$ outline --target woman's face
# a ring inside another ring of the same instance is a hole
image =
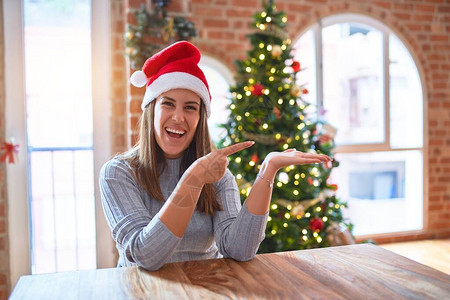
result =
[[[190,144],[194,137],[200,117],[200,97],[195,93],[189,90],[183,89],[174,89],[160,95],[156,100],[154,111],[154,126],[156,141],[160,148],[163,150],[165,157],[171,159],[180,157]]]

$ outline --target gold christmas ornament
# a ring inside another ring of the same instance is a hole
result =
[[[172,18],[166,18],[167,22],[167,25],[162,28],[161,31],[162,37],[165,43],[171,39],[175,36],[175,33],[173,27],[174,23],[174,19]]]
[[[272,47],[271,54],[274,57],[278,57],[282,54],[282,50],[283,51],[279,45],[275,45]]]
[[[129,54],[129,56],[133,54],[135,50],[134,48],[126,48],[126,52],[128,56]]]
[[[125,35],[125,38],[129,40],[133,39],[134,35],[131,31],[127,31]]]
[[[278,199],[274,201],[277,204],[286,208],[291,208],[291,210],[290,214],[298,219],[302,218],[305,214],[305,211],[310,207],[315,205],[322,200],[320,194],[318,198],[302,200],[300,201],[291,201],[284,199]]]
[[[330,225],[327,229],[327,239],[330,245],[331,246],[335,246],[348,245],[355,244],[355,241],[353,237],[347,227],[342,225],[335,222],[334,222],[330,224]]]
[[[292,96],[297,97],[299,97],[301,93],[301,92],[300,88],[296,85],[293,85],[290,92]]]

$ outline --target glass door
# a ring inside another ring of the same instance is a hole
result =
[[[93,150],[93,138],[91,32],[91,0],[52,1],[48,0],[23,0],[25,79],[26,95],[29,188],[31,269],[32,274],[96,268],[96,243]]]

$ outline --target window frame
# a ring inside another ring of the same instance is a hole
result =
[[[321,111],[323,107],[323,75],[322,44],[322,29],[329,26],[341,23],[360,23],[374,28],[380,31],[383,35],[383,73],[384,79],[383,83],[384,107],[384,129],[385,139],[383,143],[340,145],[334,149],[334,153],[358,153],[371,152],[416,150],[421,152],[423,164],[423,172],[422,176],[423,186],[423,207],[422,211],[423,219],[423,224],[422,229],[406,231],[363,235],[357,237],[362,240],[369,238],[380,238],[412,235],[424,233],[428,230],[428,155],[428,136],[427,107],[426,103],[428,103],[424,72],[418,58],[410,45],[403,35],[379,21],[369,16],[352,13],[343,13],[325,17],[320,20],[299,34],[297,38],[293,43],[295,45],[300,38],[309,30],[313,31],[315,47],[315,60],[317,90],[316,97],[317,111]],[[394,34],[403,44],[409,53],[417,69],[422,90],[422,97],[423,143],[422,147],[400,148],[391,148],[390,143],[390,110],[389,60],[389,34]]]

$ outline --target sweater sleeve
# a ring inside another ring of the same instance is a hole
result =
[[[144,204],[138,183],[134,180],[131,170],[125,162],[117,159],[113,159],[104,165],[100,173],[99,180],[103,209],[114,240],[117,244],[118,249],[123,251],[127,260],[149,270],[156,270],[162,267],[170,258],[181,240],[172,233],[157,216],[151,216]]]
[[[255,215],[249,212],[246,206],[241,206],[238,188],[234,177],[228,169],[226,173],[216,186],[216,191],[219,197],[223,210],[215,213],[214,218],[214,233],[217,245],[221,254],[225,257],[230,257],[239,261],[246,261],[252,259],[255,255],[261,242],[264,240],[268,214],[262,215]]]

